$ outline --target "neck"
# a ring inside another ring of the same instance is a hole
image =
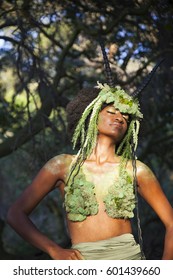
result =
[[[106,162],[115,162],[117,157],[118,160],[118,156],[115,155],[115,151],[116,147],[115,142],[111,141],[113,140],[109,138],[111,137],[102,137],[102,135],[98,135],[97,144],[91,155],[91,156],[87,159],[95,161],[98,164],[102,164]]]

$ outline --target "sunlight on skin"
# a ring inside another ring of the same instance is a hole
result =
[[[118,110],[120,109],[113,107],[115,106],[107,106],[106,109],[107,107],[107,112],[114,115],[119,114],[123,115],[122,116],[126,121],[127,123],[129,119],[129,115],[127,113],[123,113]]]
[[[86,177],[86,180],[90,182],[93,182],[95,186],[95,193],[98,201],[102,201],[108,192],[109,187],[115,182],[118,176],[118,171],[115,166],[114,164],[106,164],[108,168],[106,168],[105,164],[104,166],[100,168],[99,173],[98,170],[98,166],[97,169],[97,173],[94,167],[92,165],[84,164],[82,168],[83,171]]]
[[[143,163],[141,161],[137,160],[137,172],[139,175],[143,173],[144,171],[145,173],[145,180],[155,180],[156,178],[156,177],[149,167]]]
[[[56,156],[51,159],[45,164],[43,168],[47,170],[53,174],[54,175],[58,174],[59,173],[61,168],[63,167],[61,166],[68,167],[71,162],[71,156],[65,155],[61,154],[63,155],[60,155]]]

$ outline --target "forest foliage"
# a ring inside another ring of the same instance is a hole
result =
[[[74,1],[22,0],[10,1],[0,1],[0,167],[0,240],[1,258],[38,258],[42,257],[39,252],[22,241],[5,223],[5,217],[8,207],[32,179],[41,166],[51,157],[60,153],[71,153],[71,144],[66,132],[66,118],[65,107],[81,88],[96,85],[97,81],[106,82],[102,55],[99,43],[100,37],[104,41],[116,84],[121,86],[130,93],[137,88],[152,68],[160,59],[164,59],[152,80],[140,98],[141,106],[144,116],[139,142],[138,157],[153,169],[173,206],[173,194],[172,187],[173,175],[172,171],[173,163],[173,63],[173,0],[128,0],[90,1],[80,0]],[[66,233],[60,199],[56,195],[50,194],[33,214],[33,219],[45,233],[54,238],[60,243],[67,247],[69,241]],[[152,211],[141,201],[142,208],[141,215],[145,247],[149,258],[159,258],[162,250],[162,238],[164,230]]]

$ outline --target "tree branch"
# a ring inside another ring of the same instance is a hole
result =
[[[52,110],[55,106],[55,104],[59,106],[65,107],[69,101],[67,98],[63,97],[59,97],[54,100],[49,96],[49,98],[45,99],[45,100],[41,108],[37,113],[35,117],[34,117],[21,129],[16,131],[13,137],[8,138],[1,144],[0,145],[0,158],[4,157],[8,155],[16,150],[28,141],[31,140],[34,135],[38,134],[41,130],[45,128],[45,121],[50,114]]]

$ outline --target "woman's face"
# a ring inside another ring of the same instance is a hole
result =
[[[112,105],[108,105],[99,113],[98,128],[98,130],[99,134],[103,134],[108,136],[113,137],[116,143],[119,143],[124,136],[127,130],[129,118],[129,115],[127,114],[122,113]]]

